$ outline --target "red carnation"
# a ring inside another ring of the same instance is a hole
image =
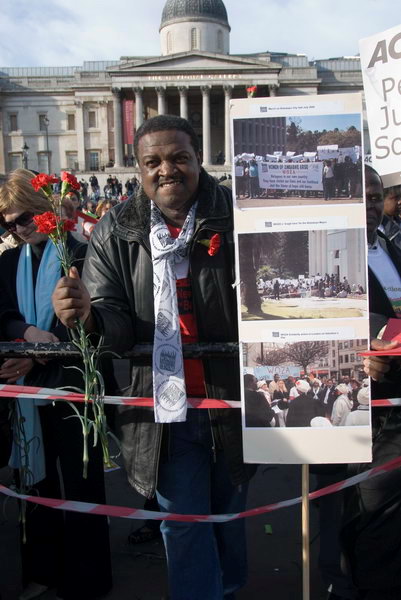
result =
[[[62,172],[61,173],[61,180],[64,182],[68,183],[71,187],[71,188],[75,190],[79,190],[81,186],[80,185],[80,184],[74,175],[68,172],[64,171]]]
[[[36,192],[43,188],[46,193],[52,192],[51,191],[48,186],[55,183],[58,183],[58,178],[53,175],[48,175],[44,173],[40,173],[35,177],[31,181],[32,186],[33,186]]]
[[[50,234],[54,233],[57,229],[57,223],[55,214],[49,211],[33,217],[37,229],[36,230],[37,232],[45,234]]]
[[[208,248],[208,253],[211,257],[212,256],[216,255],[219,250],[221,243],[221,238],[219,234],[215,234],[209,239],[199,240],[198,243],[202,244]]]
[[[208,252],[209,255],[212,256],[216,255],[220,247],[221,242],[220,235],[218,234],[214,234],[210,240],[210,242]]]

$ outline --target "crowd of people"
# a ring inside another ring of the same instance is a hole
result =
[[[93,173],[89,178],[88,182],[82,177],[79,182],[81,187],[80,191],[83,204],[89,201],[98,203],[102,198],[108,200],[112,199],[116,201],[121,201],[126,199],[130,196],[134,194],[139,185],[139,182],[136,176],[129,177],[124,184],[114,175],[109,175],[106,180],[106,183],[101,190],[97,176]]]
[[[361,159],[354,161],[347,155],[343,160],[336,159],[323,161],[321,190],[289,189],[275,189],[261,188],[259,184],[260,161],[279,163],[284,162],[290,164],[294,162],[294,158],[276,157],[267,155],[264,160],[261,156],[248,159],[239,158],[235,161],[236,173],[236,196],[243,199],[250,198],[288,198],[292,197],[313,198],[321,198],[328,200],[343,198],[360,198],[362,194],[362,164]],[[317,162],[308,158],[300,158],[296,162],[304,163]]]
[[[345,298],[349,296],[359,296],[365,293],[362,285],[354,282],[350,284],[346,276],[341,279],[338,273],[321,275],[319,274],[308,277],[302,276],[297,279],[293,278],[275,278],[259,277],[257,284],[259,294],[265,299],[270,299],[279,300],[282,298],[296,298],[309,297],[330,298]]]
[[[347,376],[342,376],[339,384],[336,379],[325,376],[319,377],[313,373],[297,379],[290,375],[286,380],[281,380],[279,375],[275,374],[273,380],[257,379],[253,374],[249,373],[244,376],[245,402],[245,422],[247,427],[322,427],[360,425],[369,425],[369,382],[367,378],[361,383],[356,379],[351,379]]]
[[[136,343],[153,344],[153,360],[133,363],[127,396],[154,398],[154,407],[119,405],[113,424],[119,436],[129,483],[146,498],[156,500],[161,512],[188,514],[238,513],[246,508],[247,488],[257,466],[243,463],[241,410],[187,410],[186,396],[240,401],[240,371],[237,357],[228,355],[183,358],[182,343],[238,342],[232,203],[230,187],[220,184],[201,167],[199,140],[186,119],[165,115],[146,120],[136,133],[134,146],[142,183],[126,201],[116,203],[95,226],[88,246],[67,233],[67,243],[75,260],[74,268],[64,277],[47,236],[37,232],[32,218],[48,210],[47,197],[29,184],[33,174],[23,169],[11,173],[0,190],[0,222],[14,245],[0,256],[0,339],[51,342],[68,339],[68,331],[80,319],[91,339],[101,339],[105,347],[121,355]],[[64,600],[93,600],[107,593],[112,585],[107,518],[36,507],[26,513],[27,544],[22,546],[23,589],[20,600],[31,600],[53,587]],[[400,549],[401,489],[399,469],[381,477],[379,489],[365,482],[350,489],[341,527],[334,533],[342,543],[352,595],[341,595],[328,580],[330,600],[342,597],[358,600],[398,600],[401,596],[401,554]],[[168,563],[169,597],[173,600],[193,600],[232,600],[247,580],[245,525],[242,519],[217,524],[165,520],[160,524]],[[78,419],[67,418],[72,410],[66,403],[29,404],[22,422],[37,444],[29,445],[33,453],[28,483],[30,494],[105,503],[101,451],[90,443],[91,455],[87,480],[82,477],[81,459],[82,443]],[[246,375],[247,426],[254,418],[278,427],[313,426],[314,419],[324,419],[328,427],[355,425],[366,419],[366,387],[351,381],[336,382],[310,376],[304,379],[258,383],[255,377]],[[371,169],[366,176],[366,189],[372,324],[373,336],[400,310],[396,289],[401,289],[401,260],[396,246],[379,231],[383,209],[383,191],[380,177]],[[1,382],[50,387],[74,385],[80,371],[63,367],[80,365],[59,359],[48,361],[14,357],[3,360],[0,367]],[[401,410],[396,408],[373,410],[373,465],[381,464],[401,452]],[[398,360],[383,356],[366,359],[365,370],[378,382],[371,387],[378,398],[399,394],[400,374]],[[0,456],[14,468],[17,487],[19,474],[18,451],[3,446]],[[115,382],[107,360],[102,367],[108,393],[114,393]],[[69,199],[66,212],[82,200],[93,215],[95,198]],[[393,348],[398,344],[374,340],[371,346]],[[99,185],[94,174],[88,183],[94,195]],[[319,415],[304,409],[305,405],[319,408]],[[331,286],[332,275],[320,279]],[[3,444],[9,422],[1,430]],[[360,472],[372,465],[357,465]]]

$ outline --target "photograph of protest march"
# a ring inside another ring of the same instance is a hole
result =
[[[306,205],[313,205],[325,203],[338,204],[353,204],[362,202],[362,180],[361,121],[360,114],[327,115],[251,118],[238,118],[233,121],[235,185],[236,200],[239,208]]]
[[[243,343],[244,373],[243,377],[245,408],[245,427],[321,427],[368,426],[370,422],[370,407],[368,381],[365,377],[361,353],[368,348],[368,339],[355,339],[357,340],[304,341],[293,343]]]
[[[239,234],[239,264],[241,304],[241,317],[244,321],[295,319],[326,319],[363,317],[367,315],[365,238],[364,228],[344,229]]]

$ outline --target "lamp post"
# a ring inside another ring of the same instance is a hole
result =
[[[49,120],[47,116],[45,116],[43,120],[44,126],[45,126],[46,142],[46,146],[47,166],[48,174],[52,173],[51,172],[51,164],[49,148],[49,144],[48,129],[50,121]]]
[[[23,167],[26,169],[28,169],[28,152],[29,148],[26,142],[24,142],[24,144],[22,148],[22,159]]]

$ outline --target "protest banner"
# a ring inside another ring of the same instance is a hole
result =
[[[378,171],[385,187],[401,184],[401,165],[400,161],[401,149],[401,110],[400,106],[401,94],[401,88],[400,65],[401,53],[399,49],[401,36],[401,24],[395,27],[361,40],[359,44],[370,138],[372,161],[372,166]]]
[[[266,189],[310,190],[319,191],[323,191],[322,172],[323,166],[323,162],[303,163],[298,162],[292,163],[287,162],[283,163],[276,163],[262,162],[259,166],[259,187]],[[300,158],[294,156],[294,160]]]
[[[332,160],[338,158],[338,145],[322,145],[317,147],[318,160]]]

